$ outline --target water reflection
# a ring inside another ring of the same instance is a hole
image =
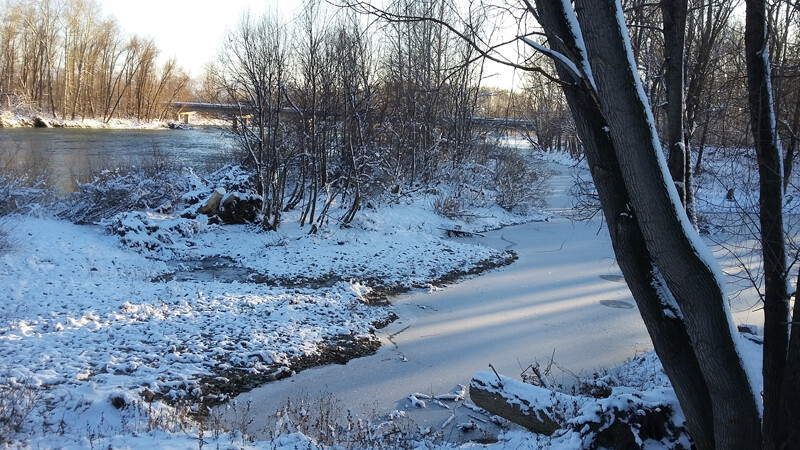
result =
[[[234,140],[228,131],[216,128],[185,130],[136,130],[15,128],[11,129],[0,129],[0,170],[27,174],[34,177],[44,174],[48,184],[68,193],[75,189],[76,181],[84,183],[103,170],[140,168],[161,169],[178,169],[185,166],[203,172],[216,169],[235,158]]]

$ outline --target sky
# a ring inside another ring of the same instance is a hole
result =
[[[249,11],[256,16],[268,11],[275,11],[287,21],[297,16],[302,8],[303,0],[135,0],[98,0],[105,16],[112,16],[116,18],[124,32],[146,37],[152,37],[160,51],[161,62],[176,56],[179,65],[188,71],[194,78],[202,75],[204,66],[215,59],[221,47],[226,32],[235,27],[244,12]],[[520,74],[507,67],[487,63],[485,85],[506,87],[519,85]]]
[[[201,76],[204,65],[215,58],[220,48],[226,31],[234,27],[244,12],[248,10],[257,15],[269,10],[276,11],[286,19],[292,18],[299,10],[302,4],[301,0],[138,0],[99,0],[105,16],[115,16],[124,32],[153,38],[164,60],[175,56],[180,65],[190,72],[192,76]]]

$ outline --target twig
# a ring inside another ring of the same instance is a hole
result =
[[[496,376],[498,380],[498,385],[501,387],[503,387],[503,383],[500,376],[492,364],[489,364],[489,367],[492,369]]]

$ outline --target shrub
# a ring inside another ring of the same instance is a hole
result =
[[[5,444],[10,442],[15,433],[19,432],[24,421],[34,408],[37,398],[37,390],[11,377],[6,377],[4,381],[0,381],[0,444]]]
[[[536,205],[542,201],[542,193],[543,175],[535,171],[520,153],[510,150],[505,150],[497,153],[494,158],[494,171],[493,182],[496,193],[496,201],[498,205],[509,211],[520,207],[524,208]]]
[[[122,212],[109,219],[104,219],[99,222],[110,231],[120,236],[120,243],[139,252],[151,252],[160,253],[167,249],[179,247],[186,245],[179,242],[200,232],[202,228],[201,223],[196,220],[183,218],[165,219],[154,219],[146,213],[137,211]]]
[[[461,204],[459,200],[452,196],[442,195],[434,200],[433,207],[434,211],[438,214],[451,219],[455,219],[461,216]]]
[[[56,208],[58,217],[67,219],[79,224],[95,223],[104,218],[109,218],[126,211],[148,209],[170,209],[173,205],[187,189],[188,177],[167,173],[159,175],[154,178],[146,177],[139,173],[126,173],[118,171],[105,171],[91,182],[79,184],[78,189]]]
[[[9,236],[9,226],[6,219],[0,216],[0,255],[1,255],[9,251],[12,245]]]
[[[53,192],[47,188],[44,168],[39,167],[40,162],[36,161],[16,150],[10,151],[0,147],[0,216],[23,211],[40,202]]]

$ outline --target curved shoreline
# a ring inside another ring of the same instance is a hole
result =
[[[368,420],[396,410],[415,427],[442,430],[448,436],[456,423],[469,421],[469,408],[455,410],[433,405],[421,407],[411,399],[419,392],[434,398],[468,383],[471,375],[491,363],[500,373],[517,374],[528,364],[553,354],[564,374],[554,382],[566,382],[563,377],[614,365],[652,347],[636,309],[617,309],[605,307],[601,300],[627,301],[631,296],[625,284],[608,282],[600,275],[607,275],[615,269],[603,260],[614,257],[608,238],[597,234],[597,222],[575,223],[557,213],[550,221],[524,224],[486,233],[479,241],[490,248],[505,249],[513,241],[518,260],[513,264],[479,277],[469,277],[444,289],[418,290],[392,299],[399,319],[376,332],[384,345],[374,355],[352,360],[345,365],[329,365],[310,369],[289,378],[264,385],[237,397],[234,402],[272,410],[287,402],[295,403],[304,398],[333,398],[357,417]],[[557,212],[568,203],[567,189],[573,181],[568,174],[553,177],[550,210]],[[267,418],[253,420],[253,431],[267,426]],[[540,251],[555,246],[561,249],[544,257]],[[454,431],[453,438],[473,439],[469,435]],[[224,417],[233,420],[233,416],[220,412]]]
[[[271,369],[260,374],[254,374],[236,370],[218,373],[200,378],[199,384],[206,396],[196,399],[206,406],[214,406],[222,403],[237,395],[246,393],[275,381],[290,377],[307,369],[335,364],[343,365],[354,359],[376,354],[385,343],[373,332],[369,338],[355,338],[347,336],[339,336],[320,344],[318,349],[319,353],[314,355],[305,355],[295,358],[287,365],[275,365]],[[504,257],[487,259],[476,262],[470,269],[456,269],[432,281],[428,285],[433,286],[443,284],[457,283],[470,277],[482,275],[495,269],[513,264],[519,258],[514,251],[506,251]],[[366,304],[378,306],[385,306],[402,295],[416,289],[425,288],[426,286],[401,287],[390,286],[386,288],[376,288],[363,299]],[[374,324],[376,330],[381,330],[399,318],[397,314],[392,313],[386,321]]]

